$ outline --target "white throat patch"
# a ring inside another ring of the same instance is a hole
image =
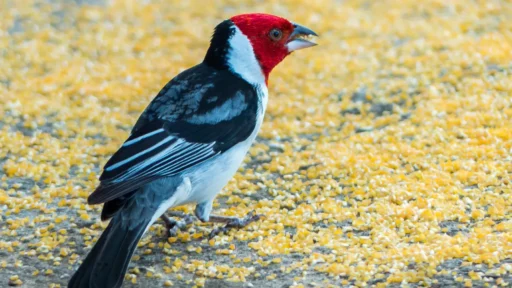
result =
[[[256,57],[252,46],[249,40],[238,27],[234,26],[235,30],[234,35],[230,38],[229,43],[230,47],[227,56],[228,65],[231,71],[240,75],[243,79],[252,84],[266,86],[265,78],[260,65]]]

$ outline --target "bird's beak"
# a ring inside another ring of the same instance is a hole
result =
[[[290,36],[286,45],[288,49],[288,52],[292,52],[298,50],[314,46],[318,45],[317,44],[306,39],[311,36],[319,36],[315,32],[310,29],[300,25],[294,23],[293,25],[294,29]]]

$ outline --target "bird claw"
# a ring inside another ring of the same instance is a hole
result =
[[[181,220],[176,220],[169,218],[166,216],[168,220],[167,220],[165,224],[167,231],[167,236],[170,237],[175,237],[178,235],[178,231],[182,231],[186,229],[188,225],[193,223],[195,220],[194,216],[188,214],[176,212],[172,213],[169,214],[175,217],[180,217],[183,219]]]
[[[176,237],[178,234],[178,230],[182,230],[177,226],[179,225],[175,225],[172,227],[167,229],[167,237]]]
[[[227,222],[225,226],[215,228],[211,231],[209,235],[209,239],[213,238],[219,234],[224,233],[234,228],[238,229],[246,226],[252,223],[261,219],[263,215],[257,214],[255,215],[252,211],[245,216],[246,217],[240,218],[235,218]]]

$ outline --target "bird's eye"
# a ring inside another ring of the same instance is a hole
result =
[[[277,29],[272,29],[269,34],[269,37],[274,41],[279,41],[282,37],[282,31],[276,28]]]

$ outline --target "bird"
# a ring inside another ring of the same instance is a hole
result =
[[[219,23],[215,28],[203,62],[180,73],[167,83],[153,99],[137,120],[128,138],[106,163],[99,179],[99,185],[88,198],[88,205],[103,204],[101,220],[110,222],[68,283],[68,288],[110,288],[121,287],[132,256],[141,237],[157,219],[161,218],[170,226],[183,226],[183,222],[171,220],[165,213],[168,209],[186,204],[195,204],[194,215],[202,222],[225,223],[223,229],[240,228],[260,219],[261,215],[250,213],[243,218],[229,217],[211,214],[213,202],[216,196],[237,171],[262,125],[268,98],[268,78],[272,70],[292,52],[317,45],[310,38],[318,35],[310,29],[278,16],[260,13],[249,13],[234,16]],[[174,212],[173,216],[191,217]]]

